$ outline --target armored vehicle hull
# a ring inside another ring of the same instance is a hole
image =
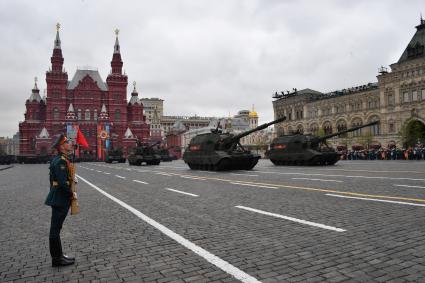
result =
[[[8,165],[14,162],[15,160],[15,156],[13,155],[0,155],[0,164],[6,164]]]
[[[108,155],[105,160],[106,163],[114,163],[112,162],[125,163],[126,161],[126,159],[122,156],[110,156]]]
[[[159,165],[161,161],[161,159],[159,155],[142,155],[134,154],[128,156],[129,165],[135,165],[139,166],[143,164],[144,163],[147,165]]]
[[[23,164],[31,164],[42,163],[46,163],[50,162],[51,158],[50,156],[46,155],[19,155],[15,158],[17,158],[17,162]]]
[[[126,162],[126,158],[125,158],[121,149],[112,149],[110,150],[109,150],[107,155],[105,159],[105,162],[108,163],[116,162],[120,163],[124,163]]]
[[[215,171],[238,170],[250,170],[254,168],[261,156],[253,154],[249,152],[232,152],[230,153],[222,151],[217,151],[212,154],[204,153],[206,154],[187,151],[186,150],[183,156],[183,160],[187,163],[190,169],[195,170],[210,170]]]
[[[295,152],[280,150],[271,149],[265,153],[266,155],[274,165],[306,165],[310,166],[321,165],[333,165],[340,160],[340,154],[336,152],[331,150],[327,151],[319,151],[311,149],[308,149],[302,152]]]

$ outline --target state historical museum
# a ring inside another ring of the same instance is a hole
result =
[[[79,128],[86,138],[89,145],[89,149],[80,149],[77,153],[81,158],[104,160],[107,149],[112,148],[123,148],[125,155],[129,148],[135,146],[136,139],[148,141],[150,133],[150,128],[143,113],[143,105],[139,99],[135,86],[130,98],[127,102],[127,91],[128,77],[122,72],[123,63],[121,57],[117,31],[110,71],[105,83],[97,70],[85,69],[78,69],[70,82],[68,76],[63,67],[64,59],[62,54],[58,23],[51,64],[51,69],[46,72],[47,96],[41,98],[36,81],[30,97],[26,102],[25,121],[19,123],[20,141],[20,155],[28,156],[35,155],[49,155],[49,146],[59,133],[67,133],[70,138],[74,138]]]

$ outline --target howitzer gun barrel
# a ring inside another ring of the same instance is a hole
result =
[[[380,121],[375,121],[367,124],[354,127],[348,129],[332,134],[327,135],[319,138],[319,141],[323,141],[330,138],[344,134],[350,132],[356,131],[356,130],[370,126],[376,125],[380,123]]]
[[[148,148],[152,148],[157,145],[161,143],[161,141],[158,141],[152,144],[153,145],[148,146]]]
[[[286,120],[286,119],[285,115],[284,117],[280,118],[268,123],[263,124],[255,128],[244,132],[239,134],[232,137],[232,141],[235,141],[240,139],[252,133],[266,128],[270,126],[271,125],[282,122]]]

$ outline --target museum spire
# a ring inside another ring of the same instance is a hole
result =
[[[57,23],[56,27],[57,31],[56,36],[54,43],[54,49],[61,49],[61,42],[59,34],[60,24],[61,23]]]
[[[56,26],[57,31],[56,36],[54,43],[54,47],[52,56],[51,58],[52,70],[54,73],[61,72],[62,72],[64,59],[62,55],[61,44],[60,38],[59,35],[60,24],[58,22]]]
[[[122,69],[123,63],[121,58],[119,41],[118,38],[119,30],[117,29],[115,30],[116,38],[114,48],[114,50],[113,57],[111,62],[112,74],[117,74],[121,75],[122,73]]]

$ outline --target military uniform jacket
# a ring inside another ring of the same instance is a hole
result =
[[[50,177],[50,190],[45,202],[46,205],[53,206],[65,207],[70,205],[72,195],[71,186],[71,178],[68,164],[69,162],[65,154],[60,153],[56,156],[52,160],[49,167],[50,171],[49,175]]]

